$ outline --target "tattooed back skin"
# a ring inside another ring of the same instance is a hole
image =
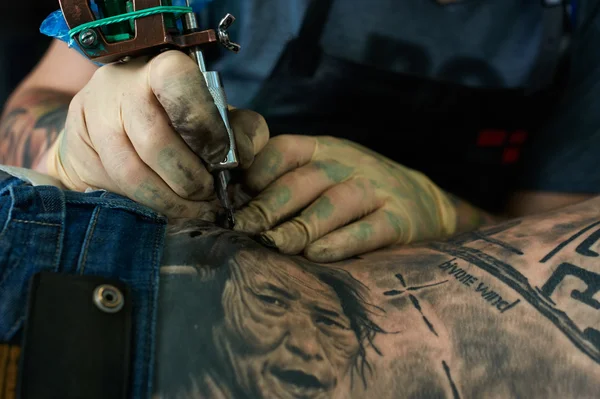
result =
[[[595,199],[556,213],[523,219],[458,236],[444,242],[433,242],[418,246],[392,248],[331,265],[315,265],[302,258],[284,256],[255,242],[252,238],[217,228],[201,221],[190,221],[171,227],[162,267],[156,364],[156,398],[401,398],[405,397],[436,398],[524,397],[531,398],[593,398],[600,392],[600,231],[600,201]]]

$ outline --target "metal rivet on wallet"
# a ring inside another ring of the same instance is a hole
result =
[[[123,295],[119,289],[111,285],[99,285],[94,291],[93,298],[94,302],[99,309],[104,312],[111,313],[115,313],[121,310],[124,304],[124,300]]]

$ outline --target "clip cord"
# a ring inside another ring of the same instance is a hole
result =
[[[188,13],[193,12],[192,7],[174,6],[159,6],[150,8],[126,13],[105,18],[82,24],[74,28],[69,30],[69,35],[71,39],[83,30],[95,28],[132,20],[162,13],[172,13],[177,16]]]

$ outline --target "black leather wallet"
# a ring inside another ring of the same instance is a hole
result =
[[[24,399],[36,399],[57,398],[66,399],[127,398],[129,388],[132,311],[130,294],[126,285],[118,281],[98,277],[42,272],[32,278],[29,296],[28,312],[24,327],[17,397]]]

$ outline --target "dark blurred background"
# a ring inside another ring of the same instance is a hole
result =
[[[44,53],[51,40],[39,32],[39,27],[48,14],[60,8],[57,0],[0,0],[0,109],[5,103],[7,97],[20,81],[33,67]]]

